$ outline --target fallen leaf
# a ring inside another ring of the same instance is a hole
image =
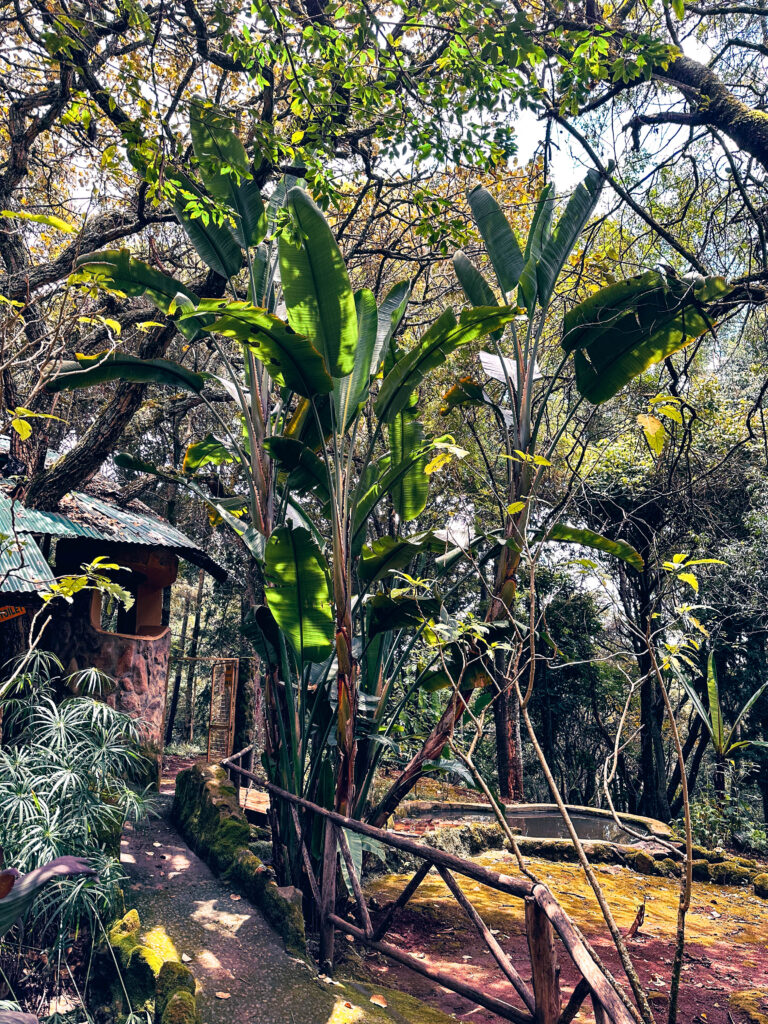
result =
[[[163,845],[162,844],[156,841],[154,842],[153,843],[153,847],[158,848],[159,848]]]
[[[226,1000],[231,999],[231,994],[228,992],[220,991],[215,992],[215,997],[219,999]]]
[[[236,894],[232,893],[234,894],[230,894],[230,899],[234,901],[238,901],[242,898],[240,895]]]
[[[187,963],[191,962],[192,961],[192,957],[185,953],[182,953],[181,958],[182,962]]]
[[[381,994],[375,994],[370,997],[370,1002],[382,1008],[386,1008],[388,1004],[386,1000]]]

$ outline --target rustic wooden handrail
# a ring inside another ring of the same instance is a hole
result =
[[[222,766],[251,780],[275,798],[289,804],[293,826],[310,889],[320,915],[320,961],[325,970],[332,970],[335,929],[346,933],[376,951],[516,1024],[570,1024],[587,996],[591,996],[598,1024],[608,1018],[615,1024],[636,1024],[622,997],[593,958],[567,914],[545,885],[494,871],[448,853],[339,814],[269,783],[236,763],[251,747],[221,761]],[[397,911],[405,906],[433,866],[485,942],[496,963],[524,1005],[524,1010],[427,964],[383,939]],[[345,832],[357,833],[423,861],[393,904],[388,907],[376,923],[372,921]],[[455,879],[457,874],[524,901],[527,938],[532,972],[532,987],[526,983]],[[322,878],[318,884],[297,809],[301,808],[326,820]],[[336,915],[336,875],[339,851],[347,870],[362,928]],[[562,1010],[555,931],[582,976],[566,1007]]]

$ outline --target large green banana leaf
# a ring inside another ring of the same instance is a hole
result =
[[[605,552],[623,560],[639,572],[643,569],[644,564],[643,559],[633,546],[626,542],[612,540],[592,530],[575,527],[562,523],[557,523],[544,534],[540,534],[535,537],[535,541],[547,540],[576,544]]]
[[[386,576],[390,571],[405,568],[417,554],[434,545],[434,538],[431,531],[406,537],[383,536],[364,547],[358,565],[358,576],[362,584],[370,584]]]
[[[370,380],[373,355],[377,337],[378,313],[374,294],[370,289],[364,288],[355,293],[355,303],[358,321],[358,341],[355,352],[355,362],[351,373],[345,377],[334,380],[334,404],[338,429],[344,431],[354,417],[360,405],[367,396]]]
[[[686,280],[651,270],[642,275],[603,288],[567,313],[564,320],[562,347],[567,352],[574,352],[577,386],[580,393],[595,405],[604,402],[651,365],[664,359],[707,330],[710,325],[705,304],[728,293],[729,287],[721,276]]]
[[[267,231],[267,215],[258,186],[253,178],[244,146],[230,128],[230,119],[218,108],[194,99],[190,111],[190,130],[193,147],[203,181],[210,195],[228,207],[235,216],[236,224],[232,231],[240,247],[249,248],[261,242]]]
[[[357,340],[357,316],[353,291],[341,253],[329,225],[312,199],[301,188],[292,188],[286,196],[286,206],[291,213],[300,242],[295,245],[282,234],[279,240],[279,256],[281,280],[290,324],[297,333],[309,337],[324,359],[327,370],[333,377],[344,377],[353,370]]]
[[[516,287],[523,269],[524,261],[516,236],[499,205],[488,190],[481,186],[477,186],[468,194],[468,200],[474,219],[485,245],[501,289],[506,295]],[[491,305],[486,301],[481,303],[469,298],[476,305]]]
[[[459,282],[467,298],[475,307],[482,306],[490,307],[499,305],[494,292],[481,272],[477,269],[463,252],[459,250],[454,255],[452,261]]]
[[[195,373],[174,362],[162,359],[143,359],[120,352],[103,352],[88,356],[78,355],[75,360],[63,362],[59,373],[46,384],[47,389],[55,392],[93,386],[115,380],[137,383],[166,385],[198,393],[203,389],[206,379],[203,375]]]
[[[601,192],[603,180],[601,173],[590,169],[583,183],[577,185],[565,209],[551,235],[546,239],[537,262],[537,277],[539,302],[543,305],[549,300],[561,271],[594,209]]]
[[[234,338],[251,349],[259,360],[264,363],[274,381],[308,398],[329,393],[333,387],[333,382],[326,369],[322,356],[309,338],[296,333],[288,324],[265,310],[243,301],[218,304],[215,321],[204,329],[209,332],[217,332],[225,336]]]
[[[410,297],[411,289],[411,281],[404,281],[393,286],[387,294],[379,307],[377,322],[377,336],[371,363],[371,371],[373,375],[378,372],[386,354],[392,338],[403,317]]]
[[[307,529],[300,528],[279,527],[267,541],[265,556],[266,602],[276,621],[302,664],[323,661],[332,653],[334,637],[334,622],[329,571],[325,557]]]
[[[426,507],[429,494],[429,478],[425,472],[428,456],[424,455],[415,461],[411,457],[413,453],[424,446],[425,434],[423,425],[408,409],[397,415],[389,426],[389,437],[391,460],[391,465],[394,469],[408,461],[408,468],[390,490],[391,497],[395,511],[402,521],[409,521],[416,518]]]
[[[390,458],[386,457],[367,467],[357,487],[353,523],[351,548],[355,554],[359,552],[365,540],[365,532],[371,512],[386,494],[391,494],[404,477],[421,462],[426,452],[430,450],[430,443],[425,443],[423,447],[414,449],[404,455],[402,461],[393,464]]]
[[[526,246],[524,254],[524,265],[532,259],[537,262],[550,235],[550,231],[555,205],[553,183],[548,183],[541,191],[526,242]]]
[[[199,299],[185,284],[132,257],[128,249],[119,249],[91,253],[77,261],[73,282],[91,284],[119,296],[135,297],[146,296],[162,313],[174,317],[183,312],[185,316],[177,321],[180,332],[190,341],[199,336],[201,329],[213,318],[202,315],[195,317],[189,315],[190,307],[198,307]]]
[[[227,223],[217,223],[210,210],[210,203],[191,178],[179,171],[174,171],[171,179],[176,188],[171,204],[175,215],[204,264],[225,279],[233,278],[242,267],[243,253]]]
[[[412,394],[429,372],[443,363],[448,356],[459,347],[499,329],[512,320],[517,313],[517,307],[502,306],[498,307],[483,307],[462,311],[458,323],[451,309],[446,310],[426,333],[418,346],[398,360],[383,382],[374,408],[380,420],[391,423],[398,414],[408,407]]]

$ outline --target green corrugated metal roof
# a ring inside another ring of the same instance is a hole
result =
[[[62,501],[63,512],[53,513],[28,508],[0,493],[0,534],[4,539],[0,549],[0,592],[34,592],[55,576],[31,534],[64,537],[84,537],[114,543],[126,543],[168,548],[221,579],[227,574],[197,545],[173,526],[151,515],[119,507],[100,498],[80,492],[71,492]]]
[[[1,522],[0,529],[0,593],[36,593],[44,586],[52,581],[54,574],[33,537],[28,534],[7,532],[5,528],[5,516],[0,513]]]

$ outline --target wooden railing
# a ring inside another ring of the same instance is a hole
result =
[[[544,884],[500,873],[432,847],[330,811],[263,780],[237,763],[250,751],[250,747],[220,762],[222,766],[289,805],[291,820],[311,892],[320,917],[320,965],[329,972],[332,968],[335,930],[339,930],[380,953],[515,1024],[571,1024],[586,998],[591,997],[596,1024],[604,1024],[606,1015],[615,1024],[636,1024],[636,1016],[626,998],[598,965],[565,911]],[[398,910],[403,909],[433,867],[477,931],[504,976],[523,1004],[522,1008],[429,965],[384,939]],[[345,832],[362,835],[421,860],[421,864],[395,901],[373,922]],[[496,891],[524,901],[526,932],[532,979],[529,986],[457,882],[456,876],[462,876]],[[299,808],[326,821],[322,876],[318,883],[299,816]],[[338,854],[343,858],[354,894],[359,924],[354,924],[335,913]],[[582,976],[564,1009],[562,1006],[555,932]]]

